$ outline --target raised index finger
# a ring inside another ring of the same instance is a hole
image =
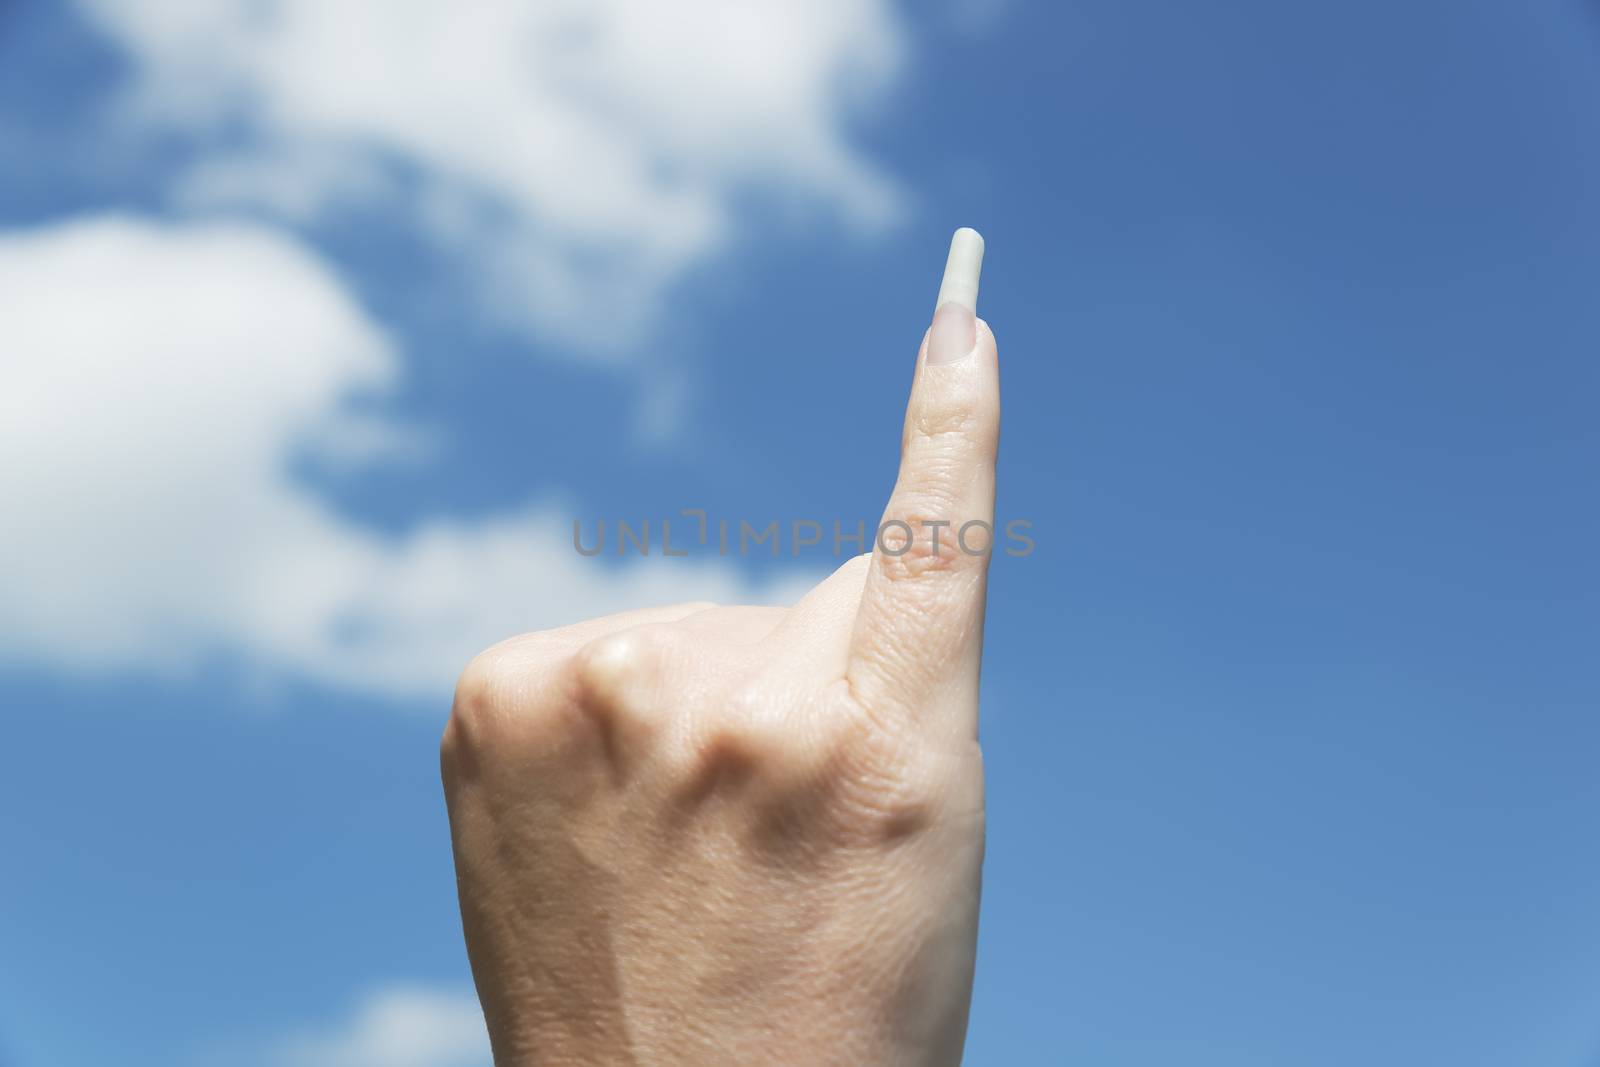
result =
[[[850,681],[859,698],[875,708],[897,707],[920,715],[947,706],[956,717],[975,713],[988,564],[993,537],[994,470],[1000,421],[997,354],[992,334],[975,312],[984,243],[975,231],[963,228],[954,234],[931,326],[919,356],[904,423],[899,475],[884,514],[852,637]]]

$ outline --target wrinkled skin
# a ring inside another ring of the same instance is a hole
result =
[[[791,609],[694,605],[647,609],[508,640],[478,656],[463,673],[441,750],[468,952],[500,1067],[621,1064],[955,1065],[960,1061],[972,984],[984,832],[984,800],[976,711],[988,553],[957,550],[952,531],[969,519],[991,520],[999,409],[994,337],[980,320],[970,357],[931,366],[920,352],[902,439],[902,468],[884,517],[910,521],[917,532],[908,547],[892,531],[879,551],[850,560]],[[950,520],[935,545],[921,518]],[[974,531],[968,547],[985,549],[990,539]]]

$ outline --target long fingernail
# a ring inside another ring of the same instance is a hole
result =
[[[934,314],[929,336],[926,363],[931,364],[948,364],[964,358],[974,350],[976,341],[976,316],[972,311],[955,302],[947,302],[939,307]]]
[[[971,354],[976,344],[976,308],[984,244],[982,237],[971,228],[960,228],[953,235],[928,342],[927,364],[943,364],[955,362]]]

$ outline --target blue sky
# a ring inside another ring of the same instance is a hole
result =
[[[573,518],[875,519],[893,477],[900,407],[951,229],[975,225],[988,239],[982,310],[1000,340],[1006,412],[998,513],[1033,522],[1037,552],[994,565],[984,683],[991,830],[970,1064],[1586,1067],[1600,1061],[1599,597],[1596,404],[1600,397],[1600,9],[1581,3],[1085,0],[1071,3],[777,4],[727,46],[731,15],[699,2],[662,25],[623,1],[556,19],[518,3],[487,4],[457,39],[420,14],[364,23],[381,4],[283,4],[270,30],[232,3],[13,0],[0,9],[0,544],[0,1065],[441,1066],[480,1063],[436,772],[436,744],[458,663],[494,637],[655,599],[784,597],[830,559],[587,561],[562,540]]]

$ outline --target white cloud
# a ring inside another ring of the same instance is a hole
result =
[[[470,991],[454,992],[421,987],[396,986],[377,989],[366,997],[351,1018],[332,1030],[296,1034],[282,1043],[272,1060],[274,1067],[491,1067],[490,1047],[478,1001]]]
[[[477,522],[437,518],[402,536],[387,536],[351,521],[289,475],[289,461],[308,445],[360,450],[407,438],[406,430],[351,415],[344,400],[392,387],[400,370],[393,346],[313,256],[275,230],[243,225],[165,226],[118,217],[101,217],[27,233],[0,234],[0,481],[7,519],[0,526],[0,655],[64,668],[180,672],[219,657],[326,682],[400,695],[444,695],[467,656],[506,635],[643,605],[704,598],[722,601],[791,599],[799,587],[755,589],[717,561],[647,559],[614,569],[576,555],[569,522],[548,505]]]
[[[137,91],[122,113],[135,127],[221,133],[179,184],[177,202],[190,207],[249,202],[297,219],[373,197],[388,181],[408,190],[403,213],[479,269],[490,306],[506,318],[580,343],[589,354],[617,351],[653,317],[668,286],[726,242],[739,198],[753,189],[829,204],[860,224],[881,224],[902,205],[899,189],[850,145],[843,127],[852,105],[894,78],[905,39],[889,0],[476,0],[468,4],[407,0],[79,0],[94,22],[136,58]]]

